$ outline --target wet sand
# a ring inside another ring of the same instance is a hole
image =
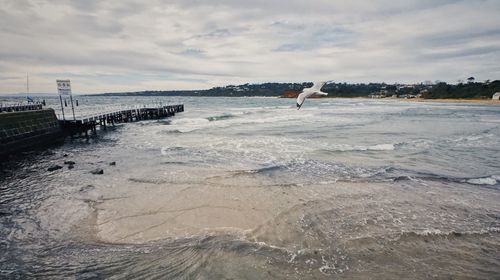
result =
[[[94,206],[95,215],[94,224],[90,224],[99,242],[118,244],[147,244],[154,241],[199,239],[203,236],[226,242],[239,240],[248,246],[269,250],[288,259],[271,266],[296,267],[296,272],[289,275],[290,279],[311,278],[327,278],[338,273],[348,278],[369,277],[390,279],[411,278],[409,272],[413,271],[414,279],[425,277],[486,277],[500,271],[494,263],[500,261],[496,253],[500,248],[500,206],[492,201],[500,201],[500,193],[493,189],[437,182],[431,185],[420,185],[408,180],[384,183],[364,183],[342,182],[314,185],[275,185],[252,174],[228,174],[210,178],[203,184],[170,184],[151,178],[133,178],[128,186],[122,186],[118,189],[99,190],[100,194]],[[92,197],[92,190],[82,192],[83,197]],[[373,275],[374,270],[381,275]],[[282,271],[292,271],[288,268]]]
[[[495,215],[488,219],[488,213],[500,213],[500,206],[490,201],[499,201],[491,198],[495,195],[500,201],[500,194],[493,189],[482,187],[440,183],[424,186],[403,180],[389,183],[374,182],[360,183],[342,182],[314,185],[277,185],[261,180],[257,175],[228,173],[224,175],[210,178],[203,184],[171,184],[148,178],[131,178],[128,185],[121,184],[119,188],[82,190],[81,199],[95,202],[97,237],[102,241],[114,243],[142,243],[163,238],[177,238],[217,231],[239,232],[243,234],[262,232],[266,230],[268,222],[273,230],[280,229],[278,222],[304,215],[315,215],[331,210],[331,219],[336,221],[334,234],[340,238],[360,238],[365,235],[376,236],[377,232],[382,235],[404,232],[477,232],[486,231],[493,226],[500,226]],[[273,242],[281,239],[297,225],[288,224]],[[475,214],[481,216],[480,222],[474,219]],[[325,222],[324,226],[332,226],[332,222]],[[266,239],[272,236],[256,234]],[[290,244],[302,239],[289,240]],[[337,228],[341,225],[347,228]]]

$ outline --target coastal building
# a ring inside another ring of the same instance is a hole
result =
[[[493,93],[492,100],[500,100],[500,92],[496,92],[494,95]]]
[[[380,93],[373,93],[367,96],[370,98],[374,99],[378,99],[383,98],[386,96]]]

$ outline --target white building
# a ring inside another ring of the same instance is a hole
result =
[[[492,97],[493,100],[500,100],[500,92],[496,92]]]

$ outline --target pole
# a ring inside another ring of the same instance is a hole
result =
[[[59,94],[61,107],[62,112],[63,120],[65,120],[64,111],[63,103],[62,100],[62,96],[60,95]]]
[[[72,111],[74,120],[76,121],[75,112],[74,111],[74,107],[73,103],[72,94],[70,94],[70,96]]]
[[[26,99],[29,104],[29,77],[27,72],[26,86],[27,88]]]

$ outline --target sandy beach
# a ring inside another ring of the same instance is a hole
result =
[[[395,100],[401,101],[416,102],[429,102],[450,103],[468,103],[475,104],[494,105],[500,105],[500,100],[482,99],[427,99],[419,98],[407,99],[399,98]],[[388,100],[388,98],[387,98],[383,100]]]
[[[314,97],[320,99],[338,99],[336,98],[345,99],[349,99],[378,100],[391,101],[414,102],[425,102],[448,103],[463,103],[491,105],[500,105],[500,100],[484,99],[435,99],[413,98],[383,98],[379,99],[366,97],[354,97],[350,98],[344,97]],[[287,98],[292,99],[297,97],[279,97],[282,98]]]

